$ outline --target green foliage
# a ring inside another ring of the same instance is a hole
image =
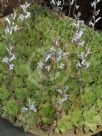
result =
[[[23,99],[23,100],[28,96],[29,92],[30,91],[26,89],[28,88],[16,88],[15,91],[15,95],[17,99]]]
[[[6,47],[4,43],[0,42],[0,58],[1,58],[1,56],[5,55],[6,52],[8,52],[6,51]],[[0,60],[1,60],[1,59]]]
[[[5,88],[7,87],[2,86],[0,89],[0,100],[5,101],[6,101],[9,96],[10,96],[10,92]]]
[[[78,48],[73,44],[71,42],[71,38],[73,34],[72,20],[68,19],[67,22],[62,16],[58,17],[47,10],[39,7],[35,5],[30,7],[31,17],[23,23],[23,29],[12,34],[10,39],[16,42],[15,43],[13,51],[16,57],[16,60],[14,60],[14,69],[8,72],[7,67],[3,62],[2,64],[2,60],[7,54],[6,47],[4,43],[4,39],[1,39],[0,44],[0,105],[3,112],[1,114],[6,115],[11,118],[11,116],[16,117],[17,121],[21,121],[22,126],[26,129],[35,125],[39,126],[44,130],[48,131],[50,127],[55,127],[55,132],[64,132],[68,129],[77,128],[84,128],[85,132],[91,131],[95,131],[102,121],[102,85],[102,45],[101,47],[102,39],[102,34],[95,32],[95,37],[90,40],[93,35],[93,31],[91,29],[87,28],[83,37],[83,40],[85,40],[85,44],[82,49]],[[49,53],[52,46],[58,51],[58,52],[64,50],[68,57],[62,57],[62,59],[56,63],[55,59],[57,55],[53,54],[52,58],[48,60],[46,66],[51,65],[51,69],[49,70],[44,69],[42,70],[38,68],[38,62],[43,61],[45,62],[44,58],[46,52]],[[76,69],[76,64],[77,60],[76,53],[81,52],[87,48],[91,48],[91,52],[88,58],[90,64],[89,68],[80,70]],[[30,110],[28,104],[30,100],[34,102],[37,112]],[[59,69],[59,63],[66,65],[63,69]],[[58,43],[56,47],[55,42],[58,38]],[[27,110],[21,112],[22,107]],[[67,100],[65,99],[67,95]],[[58,89],[60,90],[58,93]],[[68,89],[65,88],[68,87]]]
[[[19,112],[19,107],[16,102],[12,97],[9,101],[4,102],[3,107],[4,112],[9,115],[11,116],[12,114],[12,116],[16,117],[18,110]]]
[[[70,119],[72,123],[75,127],[78,127],[78,123],[82,120],[82,111],[79,109],[74,109],[70,114]]]
[[[62,133],[66,131],[68,129],[72,129],[73,128],[73,124],[68,120],[69,117],[67,115],[63,115],[63,118],[57,122],[57,127]]]

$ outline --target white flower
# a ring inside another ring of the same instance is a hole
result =
[[[96,8],[97,3],[101,2],[99,1],[101,0],[94,0],[91,4],[92,7]]]
[[[8,26],[4,29],[5,33],[6,34],[10,34],[10,35],[18,29],[17,25],[14,26],[10,25],[12,26]]]
[[[90,49],[86,49],[88,50],[85,50],[85,52],[81,52],[81,55],[80,53],[79,58],[83,59],[87,57],[90,53],[93,53],[89,51],[91,50]]]
[[[11,36],[13,29],[12,31],[12,27],[8,26],[4,29],[5,33],[6,34],[10,34]]]
[[[13,28],[13,30],[14,32],[18,30],[18,26],[16,24]]]
[[[22,107],[20,111],[22,112],[26,112],[31,111],[36,112],[37,111],[35,106],[34,102],[31,102],[30,98],[29,101],[27,105],[27,107]]]
[[[31,15],[30,12],[27,12],[27,8],[31,5],[30,4],[26,2],[24,5],[20,5],[20,6],[22,9],[24,13],[25,14],[20,14],[18,18],[20,18],[18,19],[22,21],[26,19]]]
[[[96,23],[102,18],[100,17],[96,19],[95,22]]]
[[[81,40],[80,39],[83,34],[83,29],[79,30],[81,31],[76,31],[76,34],[75,32],[72,38],[72,43],[77,42],[79,41],[77,40]]]
[[[51,0],[50,4],[56,5],[56,4],[55,0]]]
[[[66,86],[64,88],[64,92],[66,92],[69,88],[70,87]]]
[[[20,6],[23,10],[25,13],[27,9],[30,5],[29,3],[25,2],[25,4],[24,5],[20,5]]]
[[[7,63],[8,65],[9,61],[9,58],[8,57],[4,57],[2,61],[3,63]]]
[[[77,44],[81,47],[83,47],[85,43],[84,41],[81,41]]]
[[[26,12],[26,14],[25,19],[26,19],[31,15],[30,12]]]
[[[17,14],[15,10],[13,14],[11,14],[12,19],[15,20],[17,16]]]
[[[102,0],[97,0],[97,4],[98,3]]]
[[[44,65],[43,61],[41,61],[39,62],[37,67],[41,69],[43,69],[45,64]]]
[[[100,12],[100,9],[99,9],[95,12],[95,16],[98,16]]]
[[[64,69],[64,67],[65,65],[61,63],[59,66],[60,69]]]
[[[66,100],[67,102],[68,96],[67,94],[63,94],[63,98],[60,99],[58,103],[62,105]]]
[[[5,20],[8,24],[9,26],[11,24],[10,20],[7,16],[5,19]]]
[[[75,0],[71,0],[70,4],[73,5]]]
[[[78,69],[81,68],[81,64],[79,60],[77,64],[76,65],[77,70]]]
[[[62,52],[60,51],[56,53],[56,57],[57,61],[60,61],[62,58]]]
[[[68,98],[68,95],[67,94],[63,94],[63,97],[66,102]]]
[[[56,49],[53,47],[51,47],[50,50],[52,52],[56,52]]]
[[[11,55],[13,56],[9,59],[10,61],[10,62],[16,59],[15,55],[12,53]]]
[[[19,14],[21,15],[18,17],[22,22],[25,18],[25,16],[23,14]]]
[[[7,52],[10,54],[12,53],[13,46],[8,47],[10,48],[6,47]]]
[[[79,5],[75,5],[75,8],[78,10],[80,6]]]
[[[57,6],[61,6],[61,0],[58,0],[57,2]]]
[[[62,90],[60,89],[55,90],[61,95],[62,95]]]
[[[45,70],[46,68],[48,72],[50,71],[51,67],[51,65],[47,66],[45,66]]]
[[[85,61],[84,59],[82,62],[82,64],[86,70],[90,65],[90,62]]]
[[[83,68],[87,69],[90,65],[90,62],[88,62],[84,59],[86,58],[83,58],[82,61],[78,61],[77,65],[76,63],[76,68],[78,69]]]
[[[20,18],[18,19],[22,21],[26,19],[31,15],[30,12],[26,12],[24,16],[24,14],[20,14],[18,18]]]
[[[94,23],[91,21],[93,20],[89,21],[89,25],[93,27],[94,27]]]
[[[24,107],[23,106],[20,110],[21,113],[27,112],[28,110],[28,108]]]
[[[45,62],[46,62],[50,59],[52,54],[46,54],[45,57],[46,55]]]
[[[96,8],[97,1],[93,1],[91,4],[92,7]]]

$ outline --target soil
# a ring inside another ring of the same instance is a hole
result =
[[[3,119],[0,118],[0,136],[35,136],[31,134],[29,134],[24,132],[23,129],[15,127],[9,122],[7,120]]]

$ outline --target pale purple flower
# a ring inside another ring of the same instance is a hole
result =
[[[62,52],[60,51],[56,53],[56,57],[57,61],[60,61],[62,58]]]
[[[34,103],[36,102],[31,102],[30,98],[29,101],[27,105],[28,109],[31,111],[36,112],[36,110],[37,112],[36,107]]]
[[[9,65],[9,70],[13,70],[14,66],[14,64],[9,64],[8,67]]]
[[[33,103],[29,103],[29,107],[28,105],[30,111],[36,112],[37,111],[35,105]]]
[[[67,94],[63,94],[63,97],[60,99],[58,103],[62,105],[66,100],[67,102],[68,96]]]

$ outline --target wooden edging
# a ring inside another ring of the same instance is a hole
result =
[[[102,132],[102,127],[98,128],[96,132],[92,133],[93,132],[89,132],[85,134],[86,133],[82,133],[84,132],[80,130],[77,131],[77,135],[76,133],[75,135],[73,130],[68,130],[66,133],[62,134],[53,134],[47,135],[49,134],[45,133],[41,130],[37,128],[33,128],[28,131],[33,134],[35,135],[33,136],[91,136],[95,134],[100,132],[101,130]]]

